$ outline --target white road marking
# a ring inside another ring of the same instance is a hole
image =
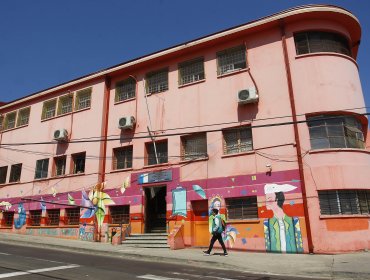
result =
[[[7,253],[1,253],[0,251],[0,255],[11,255]]]
[[[185,280],[187,279],[179,278],[172,278],[159,276],[155,275],[147,274],[148,275],[137,276],[137,278],[140,278],[152,280]]]
[[[180,272],[182,273],[176,272],[171,272],[172,274],[179,275],[189,276],[193,277],[202,278],[207,278],[223,280],[238,280],[236,279],[230,278],[226,278],[214,276],[199,275],[195,274],[184,273]]]
[[[79,265],[76,265],[72,264],[74,265],[70,265],[54,267],[40,269],[30,270],[22,272],[18,272],[6,273],[0,274],[0,278],[3,279],[3,278],[7,278],[24,275],[39,273],[43,272],[47,272],[51,271],[67,269],[79,267]]]

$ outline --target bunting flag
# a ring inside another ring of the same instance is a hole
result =
[[[57,189],[56,191],[55,187],[51,187],[51,189],[53,197],[56,197],[57,193]]]
[[[42,211],[45,211],[46,209],[46,203],[45,205],[44,201],[42,197],[41,197],[40,201],[41,199],[40,204]]]
[[[4,206],[6,211],[8,211],[12,206],[12,204],[8,202],[4,201],[2,201],[1,203],[0,201],[0,206]]]
[[[121,189],[120,189],[122,194],[124,193],[126,189],[130,186],[130,176],[127,176],[123,182],[122,181]]]
[[[204,199],[206,199],[206,195],[204,190],[198,185],[193,185],[192,187],[195,192],[201,197]]]
[[[68,203],[71,205],[75,205],[75,201],[73,197],[68,193]]]

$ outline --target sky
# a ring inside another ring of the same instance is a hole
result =
[[[61,1],[39,0],[0,0],[0,101],[8,102],[112,66],[179,44],[251,21],[293,7],[306,4],[322,4],[325,2],[312,0],[222,0],[138,0],[134,1],[116,0],[65,0]],[[357,60],[359,65],[360,75],[366,106],[370,106],[370,65],[369,60],[370,38],[370,0],[326,0],[326,4],[338,5],[349,10],[360,20],[362,28],[362,38]]]

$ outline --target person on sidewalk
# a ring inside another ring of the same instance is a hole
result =
[[[212,238],[211,238],[208,250],[202,252],[206,255],[209,256],[212,250],[214,244],[216,240],[218,240],[224,252],[224,256],[228,255],[224,242],[223,243],[222,233],[225,229],[225,216],[219,214],[219,210],[214,208],[213,210],[212,208],[212,213],[209,219],[209,225],[210,233],[212,234]]]

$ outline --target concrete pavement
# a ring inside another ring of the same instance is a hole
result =
[[[113,245],[106,243],[89,242],[77,240],[69,240],[57,238],[14,234],[0,233],[0,253],[1,251],[1,243],[12,244],[26,246],[57,249],[67,251],[98,255],[103,255],[123,258],[138,259],[150,261],[195,265],[203,267],[217,267],[223,269],[240,271],[257,274],[263,274],[285,276],[292,276],[312,278],[333,279],[370,279],[370,253],[366,252],[332,255],[282,254],[245,252],[231,251],[228,257],[221,256],[216,254],[211,256],[203,256],[201,249],[197,249],[191,248],[179,250],[138,248],[129,247],[122,245]],[[221,253],[221,251],[216,249],[213,253]]]

